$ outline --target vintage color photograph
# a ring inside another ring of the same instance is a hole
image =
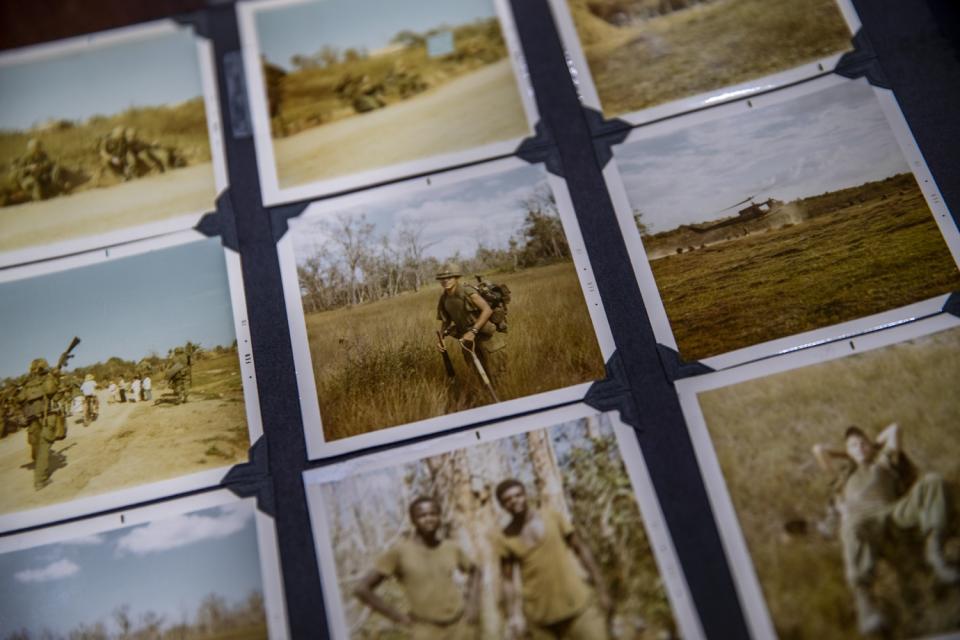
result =
[[[0,444],[0,474],[5,488],[0,499],[0,514],[96,495],[246,461],[250,445],[224,251],[218,238],[194,241],[73,268],[0,282],[0,297],[6,302],[0,309],[0,387],[2,428]]]
[[[0,57],[0,252],[101,234],[213,210],[217,193],[208,128],[201,64],[212,64],[200,57],[197,38],[192,29],[163,23],[23,50]]]
[[[615,149],[616,165],[632,211],[620,213],[633,216],[680,354],[686,361],[698,360],[917,303],[960,289],[960,272],[874,91],[866,82],[831,78],[787,99],[768,104],[721,106],[723,115],[631,139]]]
[[[565,0],[605,116],[610,118],[743,83],[824,59],[850,50],[852,34],[836,0]]]
[[[306,480],[314,522],[324,522],[324,529],[314,529],[329,565],[322,565],[323,578],[337,586],[327,588],[327,599],[340,598],[327,609],[339,615],[331,628],[336,638],[453,638],[516,639],[532,637],[625,638],[636,640],[678,638],[680,632],[669,599],[660,564],[676,560],[653,556],[665,530],[653,531],[645,514],[658,511],[635,494],[628,451],[640,457],[631,431],[616,432],[609,416],[593,413],[546,427],[518,428],[479,440],[469,433],[462,448],[439,447],[436,454],[407,455],[404,462],[381,461],[358,471]],[[696,638],[697,623],[684,627]]]
[[[861,637],[953,637],[960,629],[960,467],[955,444],[960,411],[955,391],[960,383],[960,328],[954,327],[926,334],[864,351],[863,338],[851,346],[840,342],[832,354],[846,356],[814,364],[783,366],[767,375],[757,365],[743,374],[750,379],[732,384],[712,384],[692,397],[681,389],[681,397],[698,404],[777,634],[782,638],[828,640]]]
[[[284,188],[521,138],[531,132],[495,0],[406,0],[384,3],[373,0],[313,0],[249,7],[254,19],[278,186]]]
[[[0,594],[3,604],[0,619],[0,636],[6,640],[28,640],[33,638],[117,640],[135,638],[198,640],[204,638],[247,640],[267,638],[267,606],[260,562],[253,502],[235,502],[176,515],[166,514],[137,525],[115,528],[0,554]]]
[[[512,163],[507,168],[450,183],[410,189],[341,208],[331,204],[318,213],[291,222],[290,236],[325,442],[605,378],[604,362],[578,275],[562,215],[543,166]]]

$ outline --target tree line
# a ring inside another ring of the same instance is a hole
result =
[[[316,246],[311,255],[298,264],[297,271],[304,312],[312,313],[389,298],[410,291],[418,291],[433,279],[445,262],[426,254],[435,243],[425,241],[425,224],[403,221],[388,234],[377,235],[373,224],[362,214],[358,216],[341,215],[321,224],[322,235],[328,239]],[[478,248],[471,257],[456,253],[447,259],[459,264],[465,274],[514,271],[570,258],[570,251],[561,223],[554,195],[544,183],[516,203],[525,212],[521,227],[503,248],[488,247],[478,240]]]

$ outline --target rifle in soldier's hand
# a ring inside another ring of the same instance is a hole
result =
[[[56,367],[57,370],[62,369],[73,355],[72,352],[81,341],[80,338],[75,336],[70,343],[65,351],[61,354]]]
[[[449,354],[446,349],[444,342],[444,335],[439,329],[436,333],[438,343],[446,374],[450,378],[455,377],[455,372]]]

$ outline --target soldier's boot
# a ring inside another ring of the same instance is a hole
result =
[[[960,571],[954,566],[949,563],[944,556],[942,536],[940,532],[934,531],[927,536],[925,543],[925,559],[938,581],[944,584],[957,584],[960,580]]]
[[[34,470],[34,486],[35,490],[39,490],[48,485],[49,458],[51,443],[41,436],[38,440]]]
[[[861,635],[866,635],[876,634],[884,630],[887,626],[887,622],[886,618],[882,612],[877,606],[867,588],[863,586],[854,587],[854,594],[855,604],[858,622],[858,629]]]

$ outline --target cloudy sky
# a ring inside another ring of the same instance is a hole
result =
[[[423,227],[423,242],[432,244],[426,254],[443,261],[459,250],[464,257],[472,256],[478,248],[478,241],[491,248],[506,248],[509,239],[521,228],[526,212],[519,202],[547,183],[546,173],[541,165],[528,165],[504,172],[476,178],[451,185],[430,187],[407,196],[396,197],[335,212],[328,212],[308,220],[297,220],[291,232],[298,265],[311,257],[327,238],[326,226],[339,215],[357,216],[365,213],[367,221],[376,224],[375,236],[394,236],[398,227],[405,222]]]
[[[615,148],[617,163],[633,208],[644,213],[643,221],[654,232],[669,230],[680,225],[735,215],[736,209],[720,210],[755,194],[758,200],[774,197],[785,201],[853,186],[908,171],[908,167],[870,86],[865,82],[848,82],[782,103],[699,124],[666,135],[638,140]]]
[[[240,602],[253,590],[262,591],[253,507],[249,502],[228,505],[157,520],[146,524],[0,555],[0,600],[3,614],[0,618],[0,637],[25,627],[36,638],[45,627],[62,634],[80,624],[109,623],[116,608],[127,603],[135,620],[148,610],[164,616],[168,624],[180,622],[185,615],[190,621],[203,597],[214,592],[232,603]]]
[[[224,254],[219,238],[211,238],[73,269],[0,284],[0,374],[0,378],[26,373],[33,358],[45,357],[52,366],[74,335],[82,339],[68,368],[93,364],[114,356],[135,361],[154,352],[163,357],[169,348],[191,341],[207,347],[232,344],[235,336]]]
[[[296,54],[309,55],[317,52],[325,45],[339,49],[354,48],[372,50],[386,46],[399,31],[408,30],[421,33],[440,26],[453,26],[471,22],[479,18],[494,17],[495,11],[492,0],[317,0],[270,10],[259,11],[256,19],[261,51],[269,61],[290,70],[290,58]]]
[[[202,88],[195,40],[190,30],[182,28],[176,31],[154,35],[146,39],[84,48],[53,57],[15,64],[0,64],[0,129],[24,129],[51,119],[85,120],[94,115],[113,115],[131,107],[171,105],[202,95]]]

